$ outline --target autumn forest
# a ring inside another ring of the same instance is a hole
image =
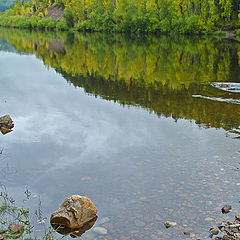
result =
[[[218,32],[225,28],[234,29],[238,29],[239,24],[240,12],[239,0],[167,0],[96,0],[39,0],[23,1],[17,0],[10,9],[4,12],[0,17],[0,25],[27,28],[36,28],[57,29],[61,30],[72,29],[80,31],[137,32],[166,32],[189,33],[209,33]],[[52,14],[55,10],[58,14]]]

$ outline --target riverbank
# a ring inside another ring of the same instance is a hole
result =
[[[96,28],[92,26],[90,22],[80,22],[72,27],[68,27],[65,21],[58,21],[53,18],[44,18],[37,16],[25,17],[27,16],[0,16],[0,26],[3,27],[23,29],[38,30],[64,31],[75,32],[95,32],[128,33],[141,33],[146,34],[150,33],[159,34],[176,34],[199,35],[217,35],[229,38],[235,37],[240,34],[240,29],[236,26],[230,26],[230,30],[225,26],[206,31],[198,31],[194,32],[188,31],[180,31],[173,28],[167,31],[163,28],[160,28],[154,31],[147,31],[146,29],[138,30],[126,31],[123,29],[119,29],[113,28],[107,27],[106,29],[102,28]]]
[[[118,3],[90,2],[86,3],[81,1],[76,1],[54,0],[50,1],[40,0],[42,1],[15,2],[10,9],[0,14],[0,26],[9,27],[31,29],[38,29],[95,32],[109,32],[132,33],[160,33],[209,35],[207,34],[223,35],[227,35],[229,31],[234,35],[240,33],[240,16],[238,16],[238,10],[234,9],[228,12],[221,6],[213,6],[217,9],[213,11],[210,6],[207,10],[200,6],[193,11],[187,3],[181,3],[176,8],[174,1],[168,7],[163,4],[159,7],[154,2],[152,7],[131,3],[121,3],[121,7]]]

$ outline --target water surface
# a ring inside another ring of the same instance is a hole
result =
[[[204,39],[180,37],[174,38],[167,36],[130,36],[95,34],[75,34],[44,32],[32,32],[4,29],[0,29],[0,78],[1,82],[0,97],[1,115],[10,114],[15,123],[14,131],[6,136],[0,136],[5,158],[2,161],[1,181],[18,200],[22,199],[26,185],[31,191],[33,196],[41,195],[44,216],[49,216],[65,198],[73,194],[85,195],[91,198],[99,210],[99,218],[95,225],[108,229],[108,235],[98,235],[91,230],[83,235],[83,239],[186,239],[182,232],[186,229],[200,239],[208,239],[208,229],[218,221],[232,216],[222,216],[220,209],[226,203],[233,205],[233,214],[238,212],[239,172],[235,171],[240,159],[239,148],[240,116],[239,93],[228,92],[213,86],[210,82],[231,82],[240,83],[240,45],[221,39],[208,38]],[[166,220],[178,222],[175,227],[166,230],[163,224]],[[109,222],[100,224],[103,217],[109,217]],[[36,201],[30,203],[32,209],[37,208]]]

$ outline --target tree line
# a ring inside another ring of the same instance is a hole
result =
[[[240,0],[38,0],[24,1],[16,0],[15,4],[12,5],[11,9],[5,12],[1,18],[6,17],[10,18],[14,16],[23,16],[25,21],[27,21],[27,27],[39,27],[36,22],[41,21],[41,18],[48,18],[48,8],[55,5],[63,7],[64,11],[63,15],[60,19],[55,19],[52,23],[52,28],[56,28],[58,23],[58,28],[62,29],[66,29],[74,27],[76,30],[97,31],[139,32],[169,32],[173,31],[181,33],[208,33],[227,25],[238,27],[240,16]],[[6,25],[7,20],[4,21],[0,19],[0,24]],[[42,23],[44,28],[49,19]],[[31,20],[26,20],[26,17],[35,17]],[[11,21],[8,20],[8,25],[11,25]]]

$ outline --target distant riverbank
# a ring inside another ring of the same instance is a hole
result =
[[[173,1],[168,4],[164,2],[159,3],[153,2],[128,2],[128,0],[122,1],[90,1],[74,0],[69,1],[63,0],[42,0],[36,1],[34,0],[25,2],[17,1],[12,5],[10,9],[0,14],[0,26],[19,28],[78,31],[92,32],[90,31],[104,32],[152,33],[200,34],[208,34],[223,35],[231,32],[231,35],[240,34],[240,14],[238,14],[238,10],[233,3],[226,7],[223,3],[214,3],[204,8],[203,4],[199,5],[197,0],[193,3]]]

